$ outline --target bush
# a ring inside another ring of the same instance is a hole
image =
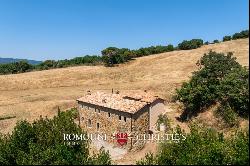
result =
[[[228,41],[230,41],[232,39],[231,36],[224,36],[223,38],[223,42]]]
[[[205,45],[209,45],[210,44],[207,40],[204,44]]]
[[[70,134],[68,133],[81,134],[86,133],[80,129],[74,122],[74,114],[71,110],[66,112],[58,112],[58,116],[55,116],[53,119],[41,118],[35,121],[31,124],[26,121],[22,121],[17,124],[12,134],[10,135],[0,136],[0,165],[46,165],[50,164],[55,165],[63,165],[70,164],[74,165],[87,164],[110,164],[110,159],[109,154],[101,150],[99,154],[94,156],[90,156],[88,148],[88,141],[83,141],[79,144],[75,145],[69,145],[64,143],[63,137],[63,133]]]
[[[238,33],[235,33],[232,37],[233,40],[244,38],[248,38],[249,36],[249,30],[244,30]]]
[[[195,49],[201,47],[203,44],[203,40],[201,39],[193,39],[189,41],[185,40],[183,42],[178,44],[178,48],[181,50],[186,50]]]
[[[20,62],[16,62],[7,64],[0,64],[0,74],[14,74],[26,72],[31,71],[33,68],[33,66],[26,61],[18,61]]]
[[[157,124],[157,128],[158,132],[160,129],[160,125],[163,124],[165,125],[167,131],[168,130],[171,128],[170,123],[170,118],[169,120],[166,114],[162,115],[161,113],[158,117],[156,124]]]
[[[138,165],[192,165],[249,165],[249,131],[239,131],[229,138],[225,139],[222,133],[219,133],[212,129],[197,126],[193,124],[190,129],[190,134],[181,133],[187,137],[184,141],[183,139],[178,142],[171,142],[167,141],[161,144],[158,152],[155,156],[151,154],[147,154],[143,160],[137,161]]]
[[[77,57],[72,59],[66,60],[68,59],[62,60],[57,60],[59,61],[51,60],[47,60],[43,62],[38,65],[34,66],[37,70],[46,70],[56,68],[60,68],[72,66],[81,65],[95,65],[101,63],[102,63],[102,58],[99,56],[91,56],[87,55],[83,57]]]
[[[219,40],[214,40],[213,43],[219,43]]]

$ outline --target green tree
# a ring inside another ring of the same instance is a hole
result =
[[[232,39],[234,40],[244,38],[248,38],[249,36],[249,30],[244,30],[238,33],[233,34]]]
[[[0,64],[0,74],[14,74],[26,72],[31,71],[33,68],[33,66],[26,61],[18,61],[20,62],[16,62],[7,64]]]
[[[197,64],[200,69],[198,71],[194,72],[192,77],[190,81],[184,83],[180,89],[177,89],[177,94],[176,99],[184,103],[185,109],[181,117],[183,120],[187,120],[193,115],[197,114],[201,110],[205,109],[216,102],[222,100],[223,96],[228,96],[233,91],[232,93],[241,91],[245,93],[244,95],[240,94],[241,98],[236,97],[239,101],[239,103],[244,101],[246,105],[250,102],[245,97],[249,95],[244,89],[248,83],[245,83],[248,75],[243,75],[245,76],[241,78],[245,81],[239,85],[234,87],[233,86],[229,87],[232,88],[231,91],[227,90],[227,84],[233,83],[231,78],[234,76],[236,77],[237,74],[232,74],[233,76],[228,75],[229,79],[225,76],[235,71],[240,71],[244,73],[240,64],[237,62],[235,57],[232,57],[233,53],[228,53],[226,56],[222,53],[218,53],[211,51],[207,54],[205,54]],[[249,108],[244,105],[243,108]],[[239,89],[237,90],[237,86]],[[237,101],[234,97],[235,101]]]
[[[179,134],[185,135],[186,139],[182,139],[178,142],[171,141],[166,141],[161,144],[159,150],[155,155],[151,154],[147,154],[143,159],[137,162],[137,164],[142,165],[249,165],[249,131],[239,131],[235,133],[235,134],[228,138],[224,138],[223,134],[215,131],[214,129],[206,128],[201,126],[193,125],[190,128],[190,132],[189,134],[182,132],[179,129]]]
[[[219,39],[218,41],[217,39],[212,42],[214,43],[219,43]]]
[[[207,41],[203,44],[205,45],[209,45],[209,42]]]
[[[248,117],[249,115],[249,73],[247,69],[248,68],[241,67],[233,69],[229,74],[228,73],[225,77],[221,82],[221,83],[218,87],[220,91],[219,92],[220,100],[224,102],[224,100],[228,102],[230,107],[239,115],[243,117]]]
[[[223,38],[223,42],[228,41],[230,41],[232,39],[231,36],[224,36]]]
[[[56,165],[61,164],[59,165],[73,164],[71,165],[101,164],[111,164],[109,154],[102,150],[101,150],[99,154],[92,156],[90,156],[88,148],[88,141],[82,141],[76,145],[70,145],[66,144],[62,134],[86,134],[80,127],[75,124],[74,119],[75,114],[73,110],[65,112],[59,112],[57,117],[56,115],[53,119],[41,118],[35,121],[31,124],[26,121],[22,121],[17,124],[12,134],[0,137],[0,164],[3,165],[45,165],[51,164]]]
[[[178,48],[182,50],[186,50],[195,49],[201,47],[203,44],[203,40],[201,39],[193,39],[189,41],[185,40],[181,43],[178,44]]]

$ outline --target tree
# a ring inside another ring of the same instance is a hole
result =
[[[155,155],[151,154],[147,154],[143,159],[137,162],[138,165],[249,165],[249,131],[238,131],[229,138],[224,138],[224,134],[217,132],[213,129],[195,125],[193,124],[190,128],[190,133],[188,134],[183,132],[179,130],[178,133],[179,134],[185,135],[186,139],[182,139],[178,142],[171,141],[164,141],[160,145],[159,150]]]
[[[189,41],[185,40],[181,43],[178,44],[178,48],[182,50],[186,50],[195,49],[201,47],[203,44],[203,40],[201,39],[193,39]]]
[[[102,51],[102,58],[104,62],[106,65],[107,66],[113,66],[115,64],[123,63],[127,61],[132,57],[128,56],[129,49],[124,48],[120,49],[115,47],[109,47],[103,50]],[[127,52],[126,53],[126,54],[123,53]]]
[[[18,61],[20,62],[15,62],[7,64],[0,64],[0,74],[14,74],[26,72],[31,71],[33,68],[33,66],[26,61]]]
[[[231,74],[235,71],[240,71],[246,73],[242,71],[242,66],[237,62],[235,57],[232,57],[233,53],[228,53],[226,56],[222,53],[218,53],[211,51],[207,54],[205,54],[197,64],[200,69],[198,71],[194,72],[192,77],[190,81],[183,83],[182,87],[176,91],[177,93],[176,99],[184,103],[185,109],[181,117],[184,121],[188,119],[193,115],[219,101],[222,101],[223,96],[228,96],[232,90],[232,96],[236,92],[245,92],[239,94],[241,97],[240,101],[245,102],[243,111],[245,108],[249,108],[245,106],[245,104],[249,104],[249,100],[245,98],[248,96],[248,92],[245,90],[248,83],[247,78],[248,80],[248,75],[243,76],[239,75],[243,81],[237,86],[226,86],[231,84],[234,85],[233,79],[228,78],[235,78],[237,74]],[[227,87],[232,88],[231,91],[227,89]],[[239,99],[239,95],[235,98]],[[239,89],[235,88],[239,87]]]
[[[248,38],[249,36],[249,30],[244,30],[238,33],[235,33],[232,37],[233,40],[244,38]]]
[[[17,124],[12,134],[0,137],[0,165],[32,165],[36,164],[43,165],[58,165],[75,164],[73,165],[104,164],[111,164],[109,155],[101,149],[100,153],[94,156],[90,156],[88,148],[88,141],[82,141],[76,145],[71,145],[65,144],[65,140],[63,138],[63,134],[84,134],[85,132],[81,130],[81,128],[75,124],[74,119],[75,114],[73,110],[65,112],[58,112],[58,116],[56,116],[52,119],[45,118],[41,118],[35,121],[31,124],[26,121],[22,121]]]
[[[217,39],[212,42],[214,43],[219,43],[219,39],[218,41]]]
[[[224,36],[223,38],[223,42],[228,41],[230,41],[232,39],[231,36]]]
[[[167,49],[165,49],[169,52],[170,51],[174,51],[175,50],[173,45],[172,44],[168,44],[170,45],[167,45]]]
[[[203,44],[205,45],[209,45],[209,42],[207,41]]]

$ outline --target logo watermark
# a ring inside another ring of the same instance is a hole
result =
[[[71,145],[78,145],[82,143],[82,141],[110,141],[114,142],[115,141],[121,146],[122,146],[126,145],[129,139],[138,140],[136,141],[153,142],[160,142],[169,141],[178,142],[186,139],[186,136],[182,134],[175,133],[171,133],[167,134],[168,133],[148,134],[141,134],[135,135],[129,134],[125,132],[117,132],[119,133],[115,133],[112,135],[103,133],[99,133],[79,134],[75,134],[73,133],[69,134],[65,134],[64,132],[63,136],[64,144]]]

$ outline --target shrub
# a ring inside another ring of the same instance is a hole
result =
[[[238,33],[235,33],[232,37],[233,40],[244,38],[248,38],[249,36],[249,30],[244,30]]]
[[[223,42],[228,41],[230,41],[232,39],[231,36],[224,36],[223,38]]]
[[[33,66],[26,61],[18,61],[20,62],[15,62],[7,64],[0,64],[0,74],[14,74],[26,72],[31,71],[33,68]]]
[[[161,113],[158,117],[156,124],[157,124],[157,130],[160,130],[160,125],[163,124],[164,124],[167,130],[171,128],[170,124],[170,120],[165,113],[164,115],[162,114]]]
[[[219,40],[214,40],[213,43],[219,43]]]
[[[94,56],[96,55],[91,56],[87,55],[83,57],[78,57],[71,59],[67,60],[69,59],[54,61],[56,60],[47,60],[43,62],[38,65],[37,65],[34,67],[38,70],[46,70],[55,68],[59,68],[72,66],[81,65],[94,65],[98,64],[102,62],[102,58],[99,56]]]
[[[167,141],[160,144],[159,150],[155,156],[151,154],[147,154],[145,158],[137,162],[138,165],[194,165],[249,165],[249,131],[239,131],[237,132],[229,138],[224,138],[223,134],[217,132],[213,129],[206,128],[193,125],[190,128],[190,134],[181,133],[186,136],[186,140],[182,139],[178,142],[171,142]]]
[[[205,45],[209,45],[209,42],[207,41],[203,44]]]
[[[157,124],[157,130],[160,130],[160,125],[163,124],[165,125],[167,130],[170,129],[171,125],[170,127],[170,121],[165,113],[164,115],[160,114],[158,117],[156,124]]]

